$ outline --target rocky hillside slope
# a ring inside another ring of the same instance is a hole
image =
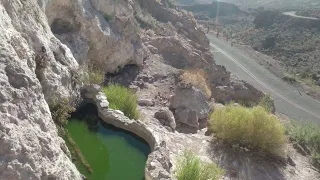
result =
[[[320,10],[318,9],[305,9],[307,10],[303,10],[296,12],[296,15],[309,17],[320,18]]]
[[[239,0],[223,0],[226,2],[232,3],[237,5],[241,8],[246,10],[246,9],[250,8],[254,8],[263,7],[269,9],[284,9],[282,8],[295,9],[308,8],[312,7],[315,8],[320,7],[320,2],[317,0],[245,0],[247,1]]]
[[[237,34],[236,38],[241,42],[249,45],[255,49],[273,57],[278,60],[288,73],[304,78],[310,78],[315,81],[316,84],[320,85],[320,74],[319,70],[320,66],[319,62],[320,50],[320,20],[309,20],[289,17],[283,15],[279,12],[271,11],[265,11],[258,15],[253,22],[254,24],[254,28],[248,30]]]
[[[201,4],[185,5],[179,6],[182,8],[188,11],[194,12],[193,13],[197,19],[205,19],[214,18],[217,16],[224,16],[228,15],[237,14],[241,13],[241,10],[236,5],[228,3],[222,2],[213,1],[211,4]]]
[[[68,157],[69,153],[63,140],[59,137],[48,106],[51,102],[52,97],[69,98],[71,103],[75,103],[79,100],[78,96],[82,83],[81,75],[84,67],[89,65],[102,68],[105,73],[116,73],[131,63],[139,69],[144,66],[146,60],[160,61],[179,70],[190,68],[204,69],[207,73],[212,91],[212,97],[221,102],[233,100],[249,100],[256,101],[261,97],[262,93],[246,83],[230,77],[230,73],[223,67],[215,65],[206,36],[197,26],[196,22],[191,13],[179,10],[171,6],[169,1],[141,0],[137,2],[122,0],[116,2],[109,0],[77,0],[73,1],[55,0],[50,1],[38,0],[19,0],[15,1],[0,0],[0,32],[0,53],[0,120],[0,179],[81,179],[81,175]],[[155,74],[151,79],[160,78]]]

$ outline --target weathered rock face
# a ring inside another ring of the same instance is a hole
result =
[[[131,0],[129,2],[122,0],[115,2],[111,0],[78,0],[74,1],[56,0],[48,2],[45,8],[48,21],[54,34],[71,49],[75,57],[81,63],[88,61],[98,66],[102,66],[108,72],[114,72],[121,68],[127,64],[133,64],[142,65],[144,59],[147,55],[147,49],[142,43],[140,38],[138,25],[133,16],[134,11],[133,8],[134,4]]]
[[[0,179],[81,179],[80,174],[66,154],[69,153],[62,139],[58,137],[56,128],[52,120],[48,105],[45,98],[49,101],[51,97],[55,95],[61,97],[74,97],[77,93],[77,79],[73,72],[78,66],[69,49],[52,35],[44,14],[41,10],[36,0],[24,1],[18,1],[0,0],[0,6],[0,85]]]
[[[155,32],[148,30],[145,34],[142,39],[144,43],[152,53],[157,53],[163,56],[165,63],[179,69],[188,69],[192,68],[205,70],[208,76],[208,80],[212,91],[212,97],[222,102],[226,102],[231,98],[230,100],[247,100],[258,101],[262,94],[257,90],[255,88],[244,82],[230,77],[230,72],[227,72],[225,68],[215,64],[212,54],[210,50],[209,42],[204,33],[200,29],[198,30],[196,22],[191,14],[184,11],[181,11],[171,7],[166,0],[161,1],[140,0],[141,6],[148,11],[158,20],[162,22],[171,22],[167,24],[162,24],[161,30],[166,31],[170,28],[170,33],[165,33],[157,31]],[[250,96],[246,95],[254,94]]]
[[[206,48],[210,47],[209,46],[209,41],[206,37],[204,33],[201,29],[197,28],[196,22],[192,14],[192,13],[186,11],[178,10],[173,6],[172,5],[170,1],[166,0],[156,1],[158,0],[139,0],[141,7],[150,12],[158,21],[163,22],[170,22],[177,28],[177,32],[184,35],[191,40]]]

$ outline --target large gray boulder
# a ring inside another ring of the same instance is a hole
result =
[[[177,91],[174,96],[171,97],[170,102],[170,109],[174,111],[175,113],[176,122],[178,123],[182,123],[182,124],[194,129],[199,129],[199,120],[201,120],[203,125],[203,122],[207,122],[207,120],[212,109],[207,101],[207,100],[203,93],[198,89],[192,86],[190,87],[180,87]]]
[[[176,124],[174,116],[172,112],[167,108],[163,108],[161,109],[155,113],[154,117],[160,121],[160,123],[166,126],[168,126],[172,128],[172,130],[175,130],[176,126]]]

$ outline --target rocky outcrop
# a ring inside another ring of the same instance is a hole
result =
[[[264,95],[263,93],[255,88],[251,85],[244,81],[239,80],[236,76],[231,76],[230,81],[230,85],[228,86],[216,86],[212,92],[212,96],[215,97],[215,101],[218,102],[227,103],[231,101],[237,101],[235,102],[241,101],[254,102],[258,102]]]
[[[182,127],[186,126],[195,132],[197,132],[198,129],[206,127],[208,118],[211,111],[212,110],[206,98],[202,92],[194,87],[190,86],[192,87],[181,88],[181,87],[176,91],[174,96],[171,97],[170,102],[170,107],[174,112],[178,127]]]
[[[58,0],[48,1],[45,7],[45,10],[51,29],[56,36],[71,49],[76,59],[82,64],[89,61],[89,63],[102,68],[107,72],[115,72],[122,68],[125,64],[131,64],[142,65],[144,59],[147,55],[147,49],[141,41],[139,33],[139,28],[134,16],[134,9],[133,11],[134,2],[122,0],[115,2],[111,0],[90,0],[86,1],[80,0],[72,1]]]
[[[148,180],[172,180],[170,172],[171,166],[172,168],[172,164],[170,161],[169,152],[166,147],[166,145],[164,141],[163,140],[159,147],[156,148],[148,157],[146,168],[146,174],[145,179]]]
[[[0,0],[0,7],[0,78],[0,156],[0,179],[81,179],[80,174],[66,154],[69,154],[65,144],[62,139],[58,136],[55,125],[52,120],[47,102],[50,102],[50,98],[54,96],[72,98],[77,96],[77,75],[74,70],[77,69],[78,65],[69,49],[64,45],[52,34],[48,25],[44,14],[41,10],[36,0],[22,1],[18,1]]]
[[[177,32],[184,35],[185,36],[194,42],[198,44],[203,47],[208,48],[209,46],[209,41],[206,37],[203,31],[199,28],[198,28],[195,20],[192,14],[192,13],[186,11],[180,10],[177,9],[170,1],[166,0],[156,1],[158,0],[139,0],[141,7],[143,8],[152,14],[158,21],[163,22],[169,22],[173,24],[177,29]]]

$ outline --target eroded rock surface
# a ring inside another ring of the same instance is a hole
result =
[[[24,1],[18,1],[0,0],[0,6],[0,92],[0,179],[12,180],[17,179],[81,179],[80,174],[66,154],[70,154],[69,153],[64,142],[58,135],[55,125],[52,120],[47,102],[50,102],[50,98],[54,96],[72,98],[77,96],[77,79],[73,72],[78,66],[69,49],[52,35],[44,14],[41,10],[36,0]]]
[[[159,120],[159,122],[165,126],[169,126],[174,131],[176,128],[176,124],[174,116],[172,112],[167,108],[163,108],[161,109],[157,112],[154,115],[155,118]]]
[[[82,64],[89,61],[90,63],[103,68],[107,72],[115,72],[127,64],[133,64],[142,65],[144,59],[147,55],[148,51],[142,42],[139,33],[139,28],[134,16],[134,2],[122,0],[115,2],[112,0],[78,0],[72,1],[56,0],[48,2],[45,8],[49,23],[54,34],[71,49],[76,59]]]

